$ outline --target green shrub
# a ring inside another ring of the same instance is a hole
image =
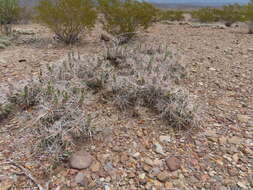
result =
[[[201,22],[216,22],[220,20],[220,10],[213,8],[202,8],[200,9],[192,12],[192,17],[196,19]]]
[[[249,29],[249,33],[252,34],[253,32],[253,0],[251,0],[247,6],[246,5],[244,10],[245,20],[249,21],[248,23]]]
[[[132,38],[136,32],[137,28],[142,27],[145,29],[150,25],[154,18],[156,9],[150,4],[145,2],[141,2],[134,0],[128,0],[124,1],[116,0],[98,0],[98,8],[103,15],[104,18],[102,22],[104,30],[111,34],[115,36],[123,36],[127,38],[125,42]]]
[[[159,20],[162,21],[160,20],[176,21],[180,21],[184,20],[184,15],[183,17],[184,12],[182,11],[166,10],[168,11],[160,11],[158,14],[158,20]]]
[[[234,23],[238,21],[243,21],[245,20],[245,16],[243,14],[243,7],[238,4],[233,4],[235,5],[230,5],[224,6],[220,12],[219,11],[220,20],[225,21],[225,25],[227,26],[231,26]]]
[[[12,30],[11,25],[13,23],[17,20],[20,13],[19,1],[17,0],[0,0],[0,22],[1,28],[3,28],[5,33],[8,34],[10,34]]]
[[[85,29],[89,29],[94,26],[97,16],[96,12],[93,8],[93,4],[91,0],[59,0],[55,1],[51,0],[42,0],[36,8],[38,14],[37,16],[38,20],[45,24],[56,34],[57,38],[67,44],[73,44],[78,40],[79,36]]]

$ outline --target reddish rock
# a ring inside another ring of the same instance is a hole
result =
[[[169,170],[171,171],[175,171],[179,169],[180,169],[181,165],[181,161],[177,158],[175,157],[171,157],[167,159],[166,160],[166,164]]]
[[[70,157],[69,164],[70,162],[70,167],[74,169],[84,169],[89,168],[93,161],[93,158],[88,152],[84,151],[79,151],[75,153]]]

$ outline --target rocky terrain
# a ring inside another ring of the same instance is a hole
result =
[[[18,116],[12,117],[0,123],[0,190],[19,189],[37,189],[44,190],[49,189],[66,190],[70,189],[125,190],[145,189],[150,190],[167,190],[171,189],[188,190],[248,190],[253,189],[253,46],[253,36],[247,33],[247,27],[243,24],[231,28],[197,27],[175,24],[171,25],[158,23],[149,28],[147,32],[138,34],[136,41],[150,43],[160,42],[167,45],[172,50],[179,52],[180,60],[186,65],[189,75],[181,82],[184,87],[188,89],[197,101],[200,109],[201,126],[197,129],[179,130],[166,127],[155,114],[148,111],[144,108],[138,110],[140,117],[129,117],[129,113],[122,113],[109,103],[105,105],[101,102],[91,101],[86,103],[88,110],[96,115],[93,125],[99,132],[95,136],[81,144],[76,145],[75,153],[60,163],[56,162],[53,166],[47,161],[51,158],[45,157],[36,160],[32,159],[32,154],[25,152],[25,148],[33,143],[22,144],[22,131],[29,126],[23,126]],[[3,97],[9,83],[17,82],[32,75],[37,75],[41,67],[48,63],[56,62],[67,54],[71,48],[55,43],[51,38],[50,31],[38,25],[15,26],[17,31],[23,31],[22,35],[13,40],[11,45],[0,51],[0,89]],[[99,37],[100,33],[93,31],[78,45],[73,48],[82,54],[89,53],[98,53],[104,50]],[[31,34],[23,33],[28,30]]]

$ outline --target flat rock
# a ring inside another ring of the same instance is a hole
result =
[[[153,166],[154,164],[153,160],[148,157],[144,157],[143,160],[144,163],[150,166]]]
[[[167,159],[166,160],[166,164],[169,170],[171,171],[175,171],[179,169],[180,169],[181,165],[181,161],[177,158],[175,157],[171,157]]]
[[[70,157],[69,164],[70,162],[70,167],[74,169],[81,169],[79,170],[89,168],[93,161],[93,158],[88,152],[84,151],[79,151],[75,153]]]
[[[164,155],[165,154],[163,148],[159,143],[155,143],[154,148],[155,148],[155,152],[159,154]]]
[[[244,140],[242,138],[235,136],[232,137],[228,139],[228,143],[233,144],[242,144]]]
[[[157,179],[162,182],[166,182],[169,178],[169,173],[165,171],[162,171],[164,172],[160,172],[157,176]]]
[[[171,137],[169,136],[165,136],[163,135],[159,137],[159,141],[162,143],[167,143],[171,142]]]

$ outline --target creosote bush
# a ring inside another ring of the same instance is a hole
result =
[[[243,13],[244,8],[238,4],[234,4],[232,5],[228,5],[223,7],[218,13],[221,21],[225,21],[225,25],[229,27],[230,26],[234,23],[240,21],[244,21],[245,19],[245,15]]]
[[[42,23],[46,25],[54,32],[58,39],[62,41],[67,44],[72,44],[78,41],[81,33],[90,28],[94,26],[96,19],[97,15],[91,0],[55,0],[57,1],[51,0],[42,0],[36,8],[37,12],[37,19]]]
[[[219,14],[220,16],[220,10],[213,8],[201,8],[201,9],[191,12],[192,17],[195,19],[196,19],[201,22],[215,22],[219,21],[220,17]]]
[[[252,34],[253,34],[253,0],[252,0],[247,4],[249,5],[245,6],[244,12],[246,20],[248,21],[249,33]]]
[[[122,43],[126,42],[134,36],[137,30],[141,27],[145,29],[150,25],[154,18],[156,9],[150,4],[146,2],[141,2],[134,0],[128,0],[124,1],[116,0],[98,0],[98,7],[99,11],[103,14],[102,25],[103,23],[103,29],[116,37],[123,38]]]
[[[166,20],[167,21],[180,21],[184,20],[184,14],[183,16],[184,12],[182,11],[174,10],[170,10],[162,11],[164,10],[159,10],[157,13],[157,20],[160,21]]]
[[[0,0],[0,26],[1,30],[3,30],[2,32],[6,33],[7,35],[11,34],[12,30],[12,24],[17,21],[20,13],[19,0]]]

